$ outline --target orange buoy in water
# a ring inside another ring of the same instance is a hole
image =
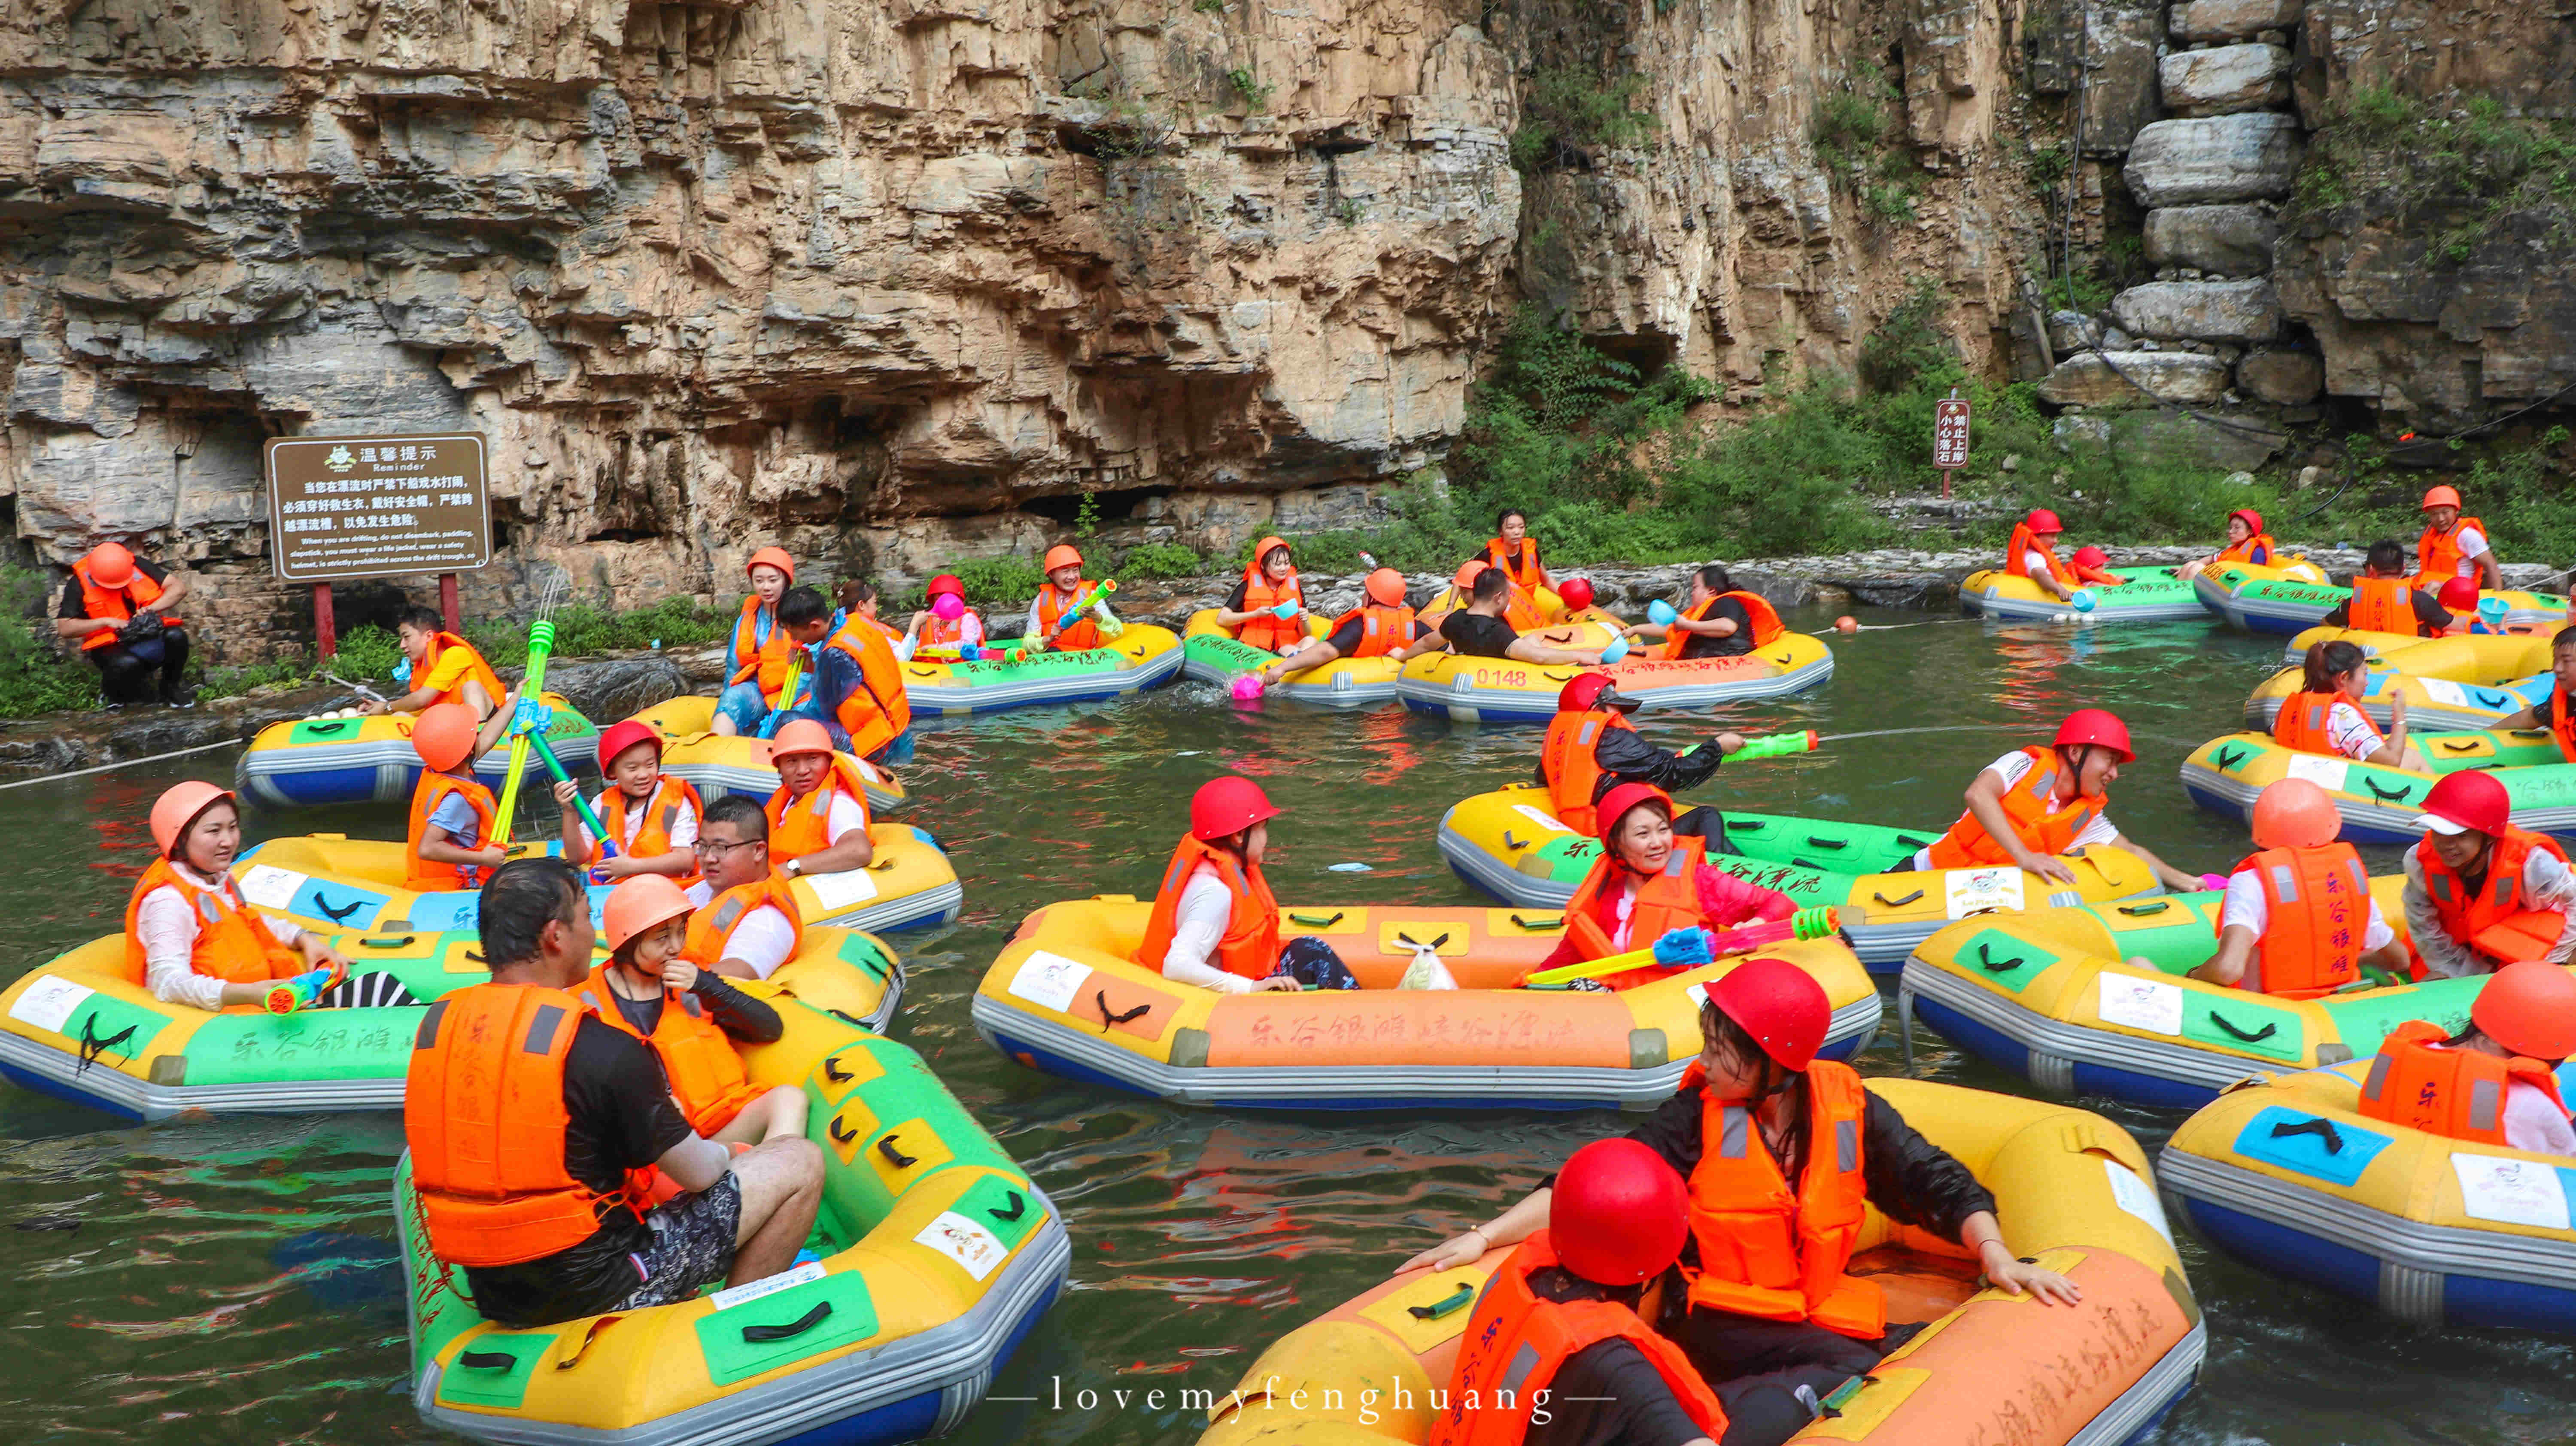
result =
[[[1833,625],[1838,632],[1849,634],[1857,631],[1859,626],[1855,618],[1846,615],[1836,618]]]

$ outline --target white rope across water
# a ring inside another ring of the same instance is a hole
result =
[[[227,748],[243,746],[244,740],[234,738],[152,755],[118,761],[73,771],[46,775],[0,783],[0,791],[38,784],[70,779]]]

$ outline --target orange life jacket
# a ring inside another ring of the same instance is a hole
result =
[[[2356,1111],[2362,1116],[2445,1137],[2507,1148],[2503,1112],[2510,1083],[2521,1082],[2543,1090],[2562,1114],[2568,1113],[2550,1066],[2524,1057],[2500,1058],[2472,1049],[2435,1047],[2448,1036],[2441,1027],[2421,1020],[2400,1024],[2385,1037],[2362,1088]]]
[[[85,559],[73,564],[72,571],[79,585],[85,614],[88,618],[111,620],[121,625],[132,620],[138,608],[147,606],[162,596],[163,588],[138,567],[127,585],[120,589],[106,589],[94,582]],[[89,651],[116,645],[119,640],[116,630],[99,630],[83,636],[80,650]],[[179,626],[182,620],[174,616],[164,616],[168,626]]]
[[[1333,619],[1332,630],[1337,631],[1356,619],[1362,624],[1362,638],[1350,657],[1367,658],[1393,654],[1413,642],[1415,611],[1408,605],[1388,607],[1372,603],[1366,603]]]
[[[768,848],[772,864],[781,865],[829,847],[834,840],[828,835],[833,798],[846,795],[858,804],[862,830],[870,826],[862,772],[848,756],[836,753],[832,758],[832,769],[813,791],[800,799],[793,797],[783,783],[764,804],[769,823]]]
[[[963,612],[955,619],[944,619],[933,613],[924,618],[918,640],[919,645],[937,647],[955,647],[964,641],[966,636],[965,621],[972,616],[977,622],[976,636],[980,639],[988,639],[990,634],[984,630],[980,615],[970,609]],[[901,633],[887,628],[890,637],[902,637]]]
[[[905,631],[894,627],[877,617],[853,612],[850,616],[855,619],[863,620],[882,634],[890,641],[898,640],[906,636]],[[980,625],[980,616],[969,609],[967,614],[977,616]],[[936,619],[934,614],[933,621],[945,621]]]
[[[2524,867],[2532,851],[2541,850],[2565,863],[2567,856],[2555,838],[2510,826],[2490,847],[2484,886],[2472,895],[2463,879],[2440,861],[2429,840],[2417,846],[2414,857],[2421,868],[2425,888],[2444,934],[2499,964],[2545,958],[2565,929],[2565,914],[2556,910],[2535,910],[2523,895]]]
[[[1303,609],[1305,601],[1298,575],[1293,569],[1287,578],[1273,585],[1264,573],[1261,559],[1284,542],[1274,536],[1258,542],[1244,574],[1244,598],[1241,610],[1255,614],[1239,626],[1236,635],[1239,640],[1275,653],[1305,636],[1304,613],[1283,620],[1261,611],[1291,601]]]
[[[711,1138],[734,1120],[743,1108],[765,1092],[749,1082],[737,1047],[704,1009],[694,993],[664,988],[661,1014],[651,1035],[640,1033],[618,1003],[605,974],[613,965],[605,962],[571,992],[606,1024],[640,1039],[659,1057],[677,1104],[698,1134]]]
[[[2029,850],[2045,855],[2062,855],[2105,806],[2104,800],[2081,795],[2062,805],[2052,798],[2060,767],[2052,748],[2029,747],[2020,751],[2034,763],[2019,783],[2003,792],[2000,801],[2017,837]],[[2008,864],[2014,861],[2001,844],[1993,839],[1971,811],[1964,813],[1929,851],[1931,865],[1941,869]]]
[[[1214,961],[1228,972],[1250,979],[1265,979],[1276,971],[1280,953],[1279,914],[1275,899],[1258,864],[1248,864],[1227,851],[1185,834],[1174,852],[1160,886],[1138,954],[1138,963],[1158,973],[1174,936],[1180,898],[1201,863],[1211,866],[1233,897],[1228,927],[1215,952]]]
[[[471,707],[464,690],[466,682],[481,683],[490,701],[489,707],[476,710],[478,719],[488,718],[491,712],[498,709],[507,695],[504,687],[489,664],[471,644],[455,634],[442,631],[431,635],[417,677],[426,680],[448,648],[461,649],[468,655],[469,663],[466,673],[455,685],[440,692],[435,701]]]
[[[824,644],[856,662],[860,681],[836,706],[835,717],[850,739],[848,752],[866,758],[908,730],[911,714],[900,663],[886,638],[873,628],[851,626],[846,622]]]
[[[2463,514],[2457,517],[2449,530],[2443,531],[2428,526],[2420,536],[2418,547],[2418,571],[2413,580],[2417,588],[2436,591],[2442,584],[2459,575],[2458,567],[2463,558],[2457,540],[2463,529],[2475,529],[2484,537],[2489,536],[2480,519]]]
[[[731,640],[731,654],[734,667],[729,684],[756,680],[761,692],[772,708],[785,704],[783,692],[793,667],[793,655],[797,647],[784,627],[756,595],[745,598]]]
[[[2308,999],[2330,994],[2359,975],[2370,910],[2369,884],[2356,850],[2349,844],[2336,843],[2313,847],[2264,850],[2240,862],[2231,873],[2254,869],[2263,892],[2267,919],[2242,986],[2250,991],[2292,999]],[[2223,913],[2213,927],[2223,934]]]
[[[2129,580],[2106,568],[2098,568],[2082,562],[2070,562],[2069,568],[2077,580],[2088,585],[2107,587],[2127,586]]]
[[[1680,616],[1691,621],[1705,621],[1720,600],[1731,599],[1742,605],[1751,621],[1752,647],[1767,646],[1785,631],[1775,609],[1757,594],[1739,590],[1717,595],[1687,610]],[[1676,627],[1669,630],[1663,642],[1662,655],[1669,659],[1682,659],[1686,647],[1695,635]]]
[[[294,977],[310,968],[299,952],[280,943],[260,916],[248,908],[225,880],[222,888],[204,888],[175,868],[167,859],[157,859],[139,879],[129,899],[124,920],[126,974],[129,983],[144,985],[147,975],[147,955],[137,926],[144,898],[160,886],[174,887],[199,915],[199,927],[189,954],[193,972],[233,983],[249,983]]]
[[[2034,550],[2042,554],[2054,579],[2062,586],[2072,586],[2079,580],[2056,556],[2052,542],[2047,539],[2055,534],[2044,535],[2035,533],[2025,524],[2017,524],[2008,543],[2008,555],[2004,571],[2011,576],[2028,577],[2027,553]]]
[[[2357,630],[2393,633],[2409,636],[2421,636],[2426,631],[2413,610],[2412,598],[2416,590],[2407,579],[2357,576],[2352,580],[2347,615],[2348,626]]]
[[[2225,547],[2214,556],[2213,564],[2232,562],[2268,565],[2278,551],[2277,545],[2269,534],[2257,534],[2244,542]],[[2259,558],[2254,555],[2258,550],[2263,554]]]
[[[2349,700],[2340,692],[2298,692],[2284,701],[2274,725],[2273,736],[2283,746],[2300,752],[2333,756],[2337,753],[2330,741],[2328,724],[2335,702]],[[2378,726],[2357,707],[2375,743],[2384,737]]]
[[[502,1266],[540,1259],[587,1241],[623,1196],[594,1192],[567,1171],[565,1148],[569,1119],[564,1100],[564,1064],[585,1008],[572,994],[540,986],[486,982],[432,1002],[420,1022],[405,1084],[404,1127],[431,1251],[441,1261],[463,1266]]]
[[[1067,611],[1097,584],[1082,578],[1071,593],[1062,592],[1051,583],[1041,584],[1036,599],[1039,622],[1039,637],[1056,650],[1070,652],[1100,647],[1104,644],[1097,625],[1090,617],[1078,617],[1059,626]]]
[[[497,801],[489,788],[480,782],[424,769],[415,790],[408,824],[405,886],[419,892],[479,889],[492,872],[488,867],[433,862],[422,857],[419,851],[432,815],[448,793],[460,795],[473,807],[478,819],[476,847],[490,846],[495,829]]]
[[[1794,1195],[1765,1144],[1752,1105],[1703,1093],[1702,1156],[1688,1183],[1687,1219],[1700,1256],[1697,1271],[1684,1267],[1691,1304],[1769,1320],[1810,1322],[1857,1339],[1874,1339],[1884,1333],[1884,1297],[1876,1283],[1845,1274],[1866,1215],[1863,1148],[1868,1097],[1857,1074],[1846,1065],[1818,1059],[1804,1073],[1808,1111],[1805,1167]],[[1705,1082],[1705,1068],[1695,1062],[1683,1076],[1683,1087]]]
[[[659,776],[654,793],[639,804],[613,783],[598,798],[595,810],[613,835],[611,841],[620,851],[645,860],[673,852],[672,832],[683,807],[702,823],[705,812],[699,795],[688,781],[667,773]],[[700,879],[692,856],[690,871],[674,881],[684,887]],[[627,837],[630,821],[640,809],[643,818],[632,824],[632,837]]]
[[[1517,632],[1531,631],[1547,625],[1538,610],[1534,597],[1516,584],[1507,586],[1505,606],[1502,615],[1505,622]],[[1459,606],[1466,606],[1463,598]]]
[[[1596,709],[1580,712],[1559,712],[1549,725],[1542,748],[1542,769],[1549,782],[1553,810],[1562,824],[1585,837],[1597,837],[1600,829],[1595,803],[1603,772],[1594,753],[1597,744],[1606,731],[1635,729],[1616,710]]]
[[[1549,580],[1539,560],[1538,546],[1535,538],[1524,535],[1516,551],[1509,548],[1500,536],[1488,540],[1483,554],[1489,564],[1502,570],[1515,585],[1528,592],[1548,585]]]
[[[2576,706],[2572,706],[2568,690],[2562,685],[2557,685],[2554,690],[2551,730],[2561,749],[2563,758],[2576,763]]]
[[[1537,1296],[1528,1285],[1531,1274],[1557,1264],[1548,1232],[1543,1229],[1523,1242],[1498,1268],[1476,1300],[1460,1342],[1445,1410],[1432,1421],[1429,1446],[1520,1446],[1537,1410],[1544,1410],[1557,1372],[1578,1352],[1603,1340],[1626,1339],[1651,1362],[1702,1435],[1712,1441],[1725,1436],[1727,1419],[1722,1406],[1679,1347],[1650,1328],[1630,1307],[1608,1301],[1552,1301]]]
[[[1580,959],[1589,961],[1648,946],[1669,930],[1702,925],[1697,884],[1698,871],[1705,858],[1703,840],[1676,835],[1665,865],[1655,876],[1635,880],[1626,948],[1616,943],[1611,924],[1604,924],[1605,898],[1611,899],[1614,873],[1632,878],[1625,866],[1614,863],[1606,849],[1595,861],[1563,911],[1568,939]],[[1602,977],[1601,983],[1616,991],[1667,977],[1668,971],[1651,965]]]
[[[775,906],[792,927],[791,958],[802,945],[803,921],[788,878],[774,865],[763,878],[715,894],[708,903],[690,915],[681,956],[703,969],[712,969],[722,958],[731,933],[745,915],[764,904]]]

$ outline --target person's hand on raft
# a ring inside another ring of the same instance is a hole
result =
[[[2071,870],[2064,859],[2051,855],[2041,855],[2024,848],[2019,865],[2026,871],[2048,880],[2070,884],[2077,882]]]
[[[1438,1270],[1455,1268],[1479,1262],[1492,1247],[1481,1228],[1475,1228],[1416,1254],[1398,1265],[1392,1273],[1400,1274],[1423,1268]]]
[[[1985,1272],[1989,1284],[2012,1295],[2031,1294],[2042,1304],[2078,1304],[2082,1298],[2081,1287],[2054,1271],[2007,1256],[1999,1266],[1992,1259],[2004,1250],[1998,1243],[1985,1252],[1988,1259]]]
[[[1249,992],[1297,992],[1303,987],[1295,977],[1288,975],[1274,975],[1255,982]]]

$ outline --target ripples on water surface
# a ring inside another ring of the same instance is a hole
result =
[[[1374,1281],[1411,1251],[1494,1214],[1585,1141],[1620,1127],[1616,1115],[1253,1118],[1171,1108],[1018,1070],[975,1039],[966,1006],[980,973],[1027,911],[1050,900],[1108,891],[1150,892],[1197,784],[1223,768],[1256,777],[1284,808],[1268,870],[1283,901],[1474,902],[1439,862],[1433,833],[1450,802],[1529,773],[1539,732],[1446,725],[1392,709],[1343,716],[1286,705],[1240,713],[1212,686],[1186,684],[1129,702],[927,727],[910,780],[914,812],[954,853],[968,892],[962,922],[935,935],[896,935],[913,983],[898,1030],[1057,1201],[1075,1238],[1074,1285],[993,1388],[1036,1404],[987,1403],[953,1440],[979,1442],[1186,1442],[1200,1423],[1140,1404],[1155,1386],[1229,1388],[1264,1343]],[[0,1442],[363,1442],[430,1438],[408,1405],[403,1307],[385,1193],[402,1134],[393,1116],[337,1116],[134,1128],[0,1084],[0,1321]],[[2279,644],[2174,624],[2087,633],[1955,623],[1839,639],[1839,676],[1818,696],[1726,711],[1725,727],[1841,731],[1975,722],[1999,730],[1856,740],[1811,757],[1730,766],[1704,796],[1744,808],[1933,827],[1946,825],[1972,770],[2087,702],[2121,711],[2143,752],[2113,795],[2123,829],[2192,870],[2224,870],[2247,850],[2242,831],[2185,803],[2174,772],[2190,747],[2235,725],[2245,693],[2278,662]],[[2156,1439],[2173,1443],[2544,1442],[2576,1437],[2576,1359],[2563,1344],[2497,1333],[2430,1338],[2375,1319],[2363,1308],[2220,1261],[2187,1236],[2183,1250],[2213,1327],[2209,1369]],[[148,843],[141,820],[157,792],[182,776],[224,777],[229,764],[149,770],[0,793],[0,832],[20,840],[18,868],[0,896],[0,942],[16,973],[116,926]],[[260,817],[255,830],[389,835],[401,817],[392,808]],[[1920,1057],[1932,1077],[2006,1090],[2020,1085],[1925,1038]],[[1710,730],[1710,719],[1643,715],[1648,735],[1676,746]],[[2110,1107],[2152,1152],[2175,1119]],[[1892,1037],[1860,1061],[1865,1074],[1899,1069]],[[1072,1408],[1078,1387],[1103,1393],[1099,1411]]]

